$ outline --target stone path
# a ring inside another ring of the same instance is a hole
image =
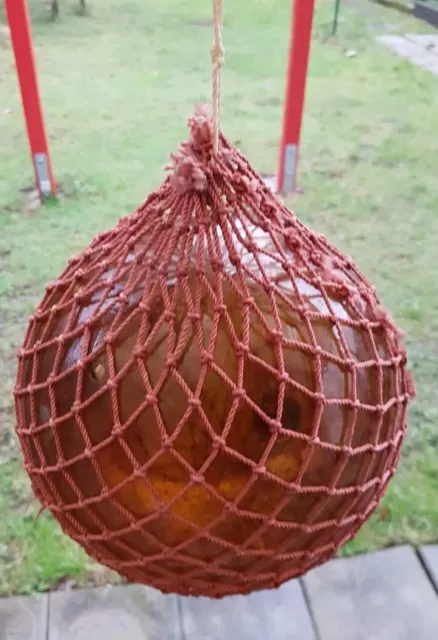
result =
[[[91,590],[59,592],[35,598],[20,597],[0,600],[0,640],[394,640],[437,640],[438,636],[438,545],[424,547],[417,552],[407,545],[348,559],[337,559],[312,571],[301,580],[294,580],[273,591],[258,592],[246,597],[240,596],[216,600],[167,596],[148,588],[137,586],[108,587]]]
[[[438,34],[420,34],[422,35],[408,34],[403,36],[390,34],[377,36],[377,41],[387,46],[399,56],[408,60],[414,64],[428,70],[438,76]]]

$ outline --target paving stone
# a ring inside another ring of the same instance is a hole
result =
[[[431,52],[423,46],[414,42],[409,40],[405,37],[394,35],[383,35],[376,38],[377,41],[387,46],[398,55],[403,58],[408,60],[412,63],[438,75],[438,67],[437,62],[438,56]]]
[[[421,45],[415,42],[411,41],[404,37],[396,35],[387,35],[383,36],[379,36],[377,40],[385,44],[400,56],[409,59],[421,59],[430,55],[426,49]]]
[[[180,640],[180,629],[176,596],[166,596],[152,589],[135,585],[131,586],[109,587],[77,591],[51,593],[50,602],[49,629],[48,640]]]
[[[282,585],[279,589],[255,592],[248,596],[234,596],[216,600],[204,598],[181,598],[182,627],[184,640],[316,640],[315,634],[300,582],[294,580]]]
[[[432,53],[438,55],[438,35],[432,34],[406,34],[406,38],[413,41],[427,49]]]
[[[438,640],[438,600],[437,595],[415,551],[410,546],[403,546],[351,558],[337,559],[310,572],[304,579],[310,605],[318,630],[320,640]]]
[[[438,75],[438,62],[429,62],[424,65],[421,65],[426,69],[430,71],[436,75]],[[437,59],[438,61],[438,57],[437,55]]]
[[[47,640],[48,597],[45,595],[38,598],[24,597],[16,597],[4,599],[0,599],[0,640]]]
[[[438,545],[428,545],[422,547],[419,551],[421,555],[423,561],[437,590],[438,590]]]

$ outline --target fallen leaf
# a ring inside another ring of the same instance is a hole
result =
[[[388,508],[389,507],[383,507],[379,510],[378,515],[378,520],[381,521],[388,520],[390,517],[390,512]]]

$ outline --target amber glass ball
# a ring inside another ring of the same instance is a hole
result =
[[[263,257],[264,269],[275,284],[273,292],[249,276],[243,283],[230,276],[222,282],[220,297],[216,295],[213,273],[206,272],[205,283],[199,290],[194,264],[189,267],[184,290],[174,297],[175,264],[169,265],[166,289],[152,297],[147,322],[141,309],[145,283],[140,281],[123,297],[131,271],[112,283],[112,277],[120,265],[109,259],[90,294],[87,286],[96,273],[82,268],[79,277],[67,278],[67,284],[52,289],[33,320],[21,358],[21,391],[17,396],[20,435],[36,492],[91,554],[135,580],[161,585],[169,571],[184,591],[184,573],[204,567],[203,583],[210,563],[219,562],[220,571],[209,576],[218,593],[227,592],[237,580],[251,589],[251,567],[257,567],[256,588],[272,583],[271,574],[294,573],[334,549],[361,522],[394,469],[403,425],[401,408],[397,402],[384,406],[400,392],[401,370],[394,365],[384,330],[356,324],[361,311],[335,294],[329,296],[305,280],[306,270],[292,283],[272,258]],[[268,235],[252,230],[259,247],[271,247]],[[249,255],[243,258],[250,274],[258,271],[257,261]],[[135,265],[135,248],[123,260]],[[198,294],[198,313],[188,308]]]
[[[77,259],[72,259],[59,279],[50,287],[29,325],[19,361],[15,394],[18,437],[35,494],[61,525],[92,557],[133,581],[146,583],[165,591],[216,596],[273,587],[326,560],[357,531],[376,506],[394,472],[406,426],[406,408],[410,393],[404,352],[396,328],[380,306],[375,293],[350,260],[292,218],[268,192],[248,181],[247,201],[256,192],[261,213],[237,201],[246,183],[235,173],[225,181],[216,179],[226,193],[210,202],[202,190],[190,196],[176,192],[169,182],[133,215],[122,219],[116,228],[100,236]],[[235,154],[227,169],[232,172],[241,160]]]

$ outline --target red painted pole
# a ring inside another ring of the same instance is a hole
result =
[[[41,197],[57,193],[51,165],[47,138],[44,126],[43,113],[39,94],[35,62],[32,41],[31,28],[27,4],[27,0],[5,0],[6,12],[11,35],[20,87],[23,106],[37,187]]]
[[[315,0],[294,0],[294,5],[292,17],[292,32],[290,44],[283,126],[280,154],[277,191],[284,195],[295,191],[299,154],[300,136],[301,132],[305,98],[305,93],[312,31]]]

